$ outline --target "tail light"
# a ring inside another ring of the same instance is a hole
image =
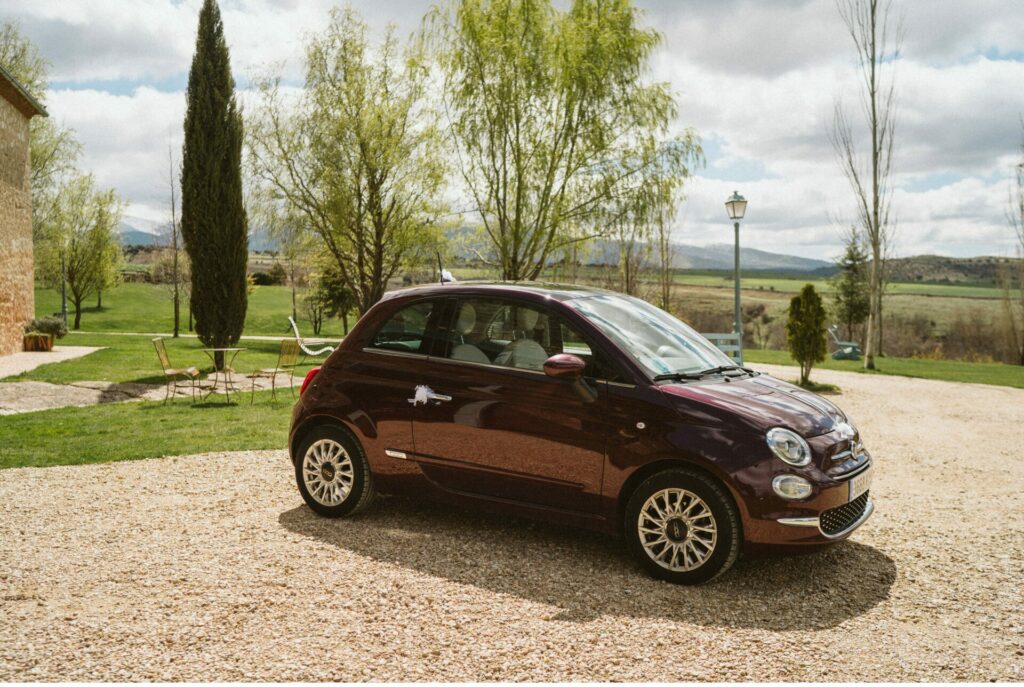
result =
[[[318,366],[312,368],[307,374],[304,379],[300,388],[300,395],[306,390],[307,386],[311,383],[314,378],[319,372],[321,368]]]

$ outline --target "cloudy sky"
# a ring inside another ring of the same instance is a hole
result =
[[[703,139],[708,165],[692,183],[676,229],[677,241],[701,244],[732,241],[723,202],[735,188],[751,201],[743,228],[746,246],[827,259],[838,253],[838,225],[853,218],[852,195],[838,167],[826,134],[835,102],[841,98],[857,111],[858,86],[853,47],[831,0],[638,0],[647,22],[663,33],[664,42],[651,65],[651,78],[669,82],[680,103],[678,125],[695,127]],[[1011,246],[1005,215],[1010,178],[1019,155],[1024,94],[1024,4],[1021,0],[896,0],[904,19],[904,49],[895,64],[899,103],[894,208],[898,221],[896,254],[936,253],[949,255],[1008,254]],[[0,0],[0,18],[13,18],[53,64],[47,103],[51,115],[76,130],[85,150],[83,166],[130,201],[128,215],[159,221],[167,220],[167,143],[180,151],[185,86],[201,0]],[[323,26],[331,0],[220,0],[236,79],[242,90],[266,64],[284,61],[296,79],[304,37]],[[411,0],[353,0],[373,27],[395,22],[403,35],[416,29],[430,2]]]

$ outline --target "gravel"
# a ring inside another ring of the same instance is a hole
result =
[[[283,451],[222,453],[111,464],[0,471],[0,680],[539,680],[789,680],[1024,680],[1024,463],[1021,459],[1024,390],[822,371],[815,378],[844,388],[837,401],[854,416],[877,460],[875,516],[849,541],[812,555],[742,560],[718,582],[698,588],[675,587],[646,577],[614,541],[577,531],[496,518],[398,498],[382,498],[357,519],[334,521],[317,518],[301,502]]]

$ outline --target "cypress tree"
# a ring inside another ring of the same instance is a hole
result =
[[[196,45],[188,82],[181,178],[182,200],[181,232],[191,263],[191,304],[197,335],[206,346],[222,347],[237,344],[243,328],[247,305],[248,228],[242,193],[241,158],[243,127],[235,96],[235,87],[220,12],[215,0],[205,0],[200,13]],[[223,368],[223,355],[217,354],[217,369]]]

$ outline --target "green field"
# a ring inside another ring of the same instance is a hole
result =
[[[173,327],[173,306],[167,288],[161,285],[142,283],[124,283],[103,294],[103,307],[98,311],[92,298],[89,307],[83,308],[81,330],[88,332],[115,332],[170,333]],[[250,294],[244,334],[252,335],[290,336],[291,329],[287,319],[292,313],[290,288],[282,286],[259,286]],[[37,317],[60,312],[60,294],[54,290],[37,286],[35,293]],[[341,320],[334,319],[327,322],[321,336],[341,338],[343,330]],[[301,333],[308,337],[314,336],[312,327],[303,311],[300,299],[297,320]],[[183,305],[181,309],[181,330],[187,334],[188,315],[187,308]],[[69,324],[73,319],[73,308],[69,306]]]
[[[948,298],[964,298],[997,299],[1001,298],[1001,290],[994,286],[918,283],[893,283],[888,286],[886,295],[907,295]],[[830,282],[823,278],[770,277],[744,276],[740,284],[744,290],[773,290],[783,293],[796,293],[807,283],[813,284],[816,290],[822,293],[831,293],[832,287]],[[696,274],[682,273],[675,276],[675,283],[681,285],[712,287],[733,289],[733,277],[717,274]]]
[[[255,405],[250,407],[246,393],[238,404],[177,402],[169,404],[135,402],[50,410],[6,417],[0,419],[0,468],[83,463],[197,453],[207,451],[281,448],[285,443],[292,398],[288,391],[272,402],[269,392],[258,392]],[[78,359],[43,366],[5,382],[32,380],[63,384],[81,381],[164,383],[150,336],[130,333],[169,332],[172,325],[171,305],[166,289],[155,284],[124,284],[104,294],[103,309],[85,309],[81,332],[70,333],[60,344],[102,347],[99,351]],[[905,316],[927,316],[939,332],[951,319],[981,313],[991,317],[1001,305],[998,290],[989,287],[934,284],[894,284],[886,303],[887,312]],[[1024,366],[923,359],[882,357],[874,373],[1024,388]],[[718,274],[679,274],[673,292],[676,314],[687,319],[697,314],[731,312],[732,282]],[[287,287],[263,286],[250,296],[245,335],[288,336],[292,294]],[[806,280],[765,276],[744,279],[744,303],[763,303],[774,316],[782,318],[790,297]],[[172,365],[184,367],[195,365],[208,372],[212,366],[195,335],[184,331],[179,339],[165,338]],[[244,340],[239,344],[246,348],[235,361],[234,368],[243,373],[275,365],[279,341]],[[786,351],[747,349],[747,362],[794,365]],[[59,296],[50,289],[36,289],[37,315],[59,311]],[[828,360],[819,367],[864,373],[860,362]],[[343,332],[340,321],[327,322],[323,336],[339,338]],[[460,279],[486,277],[485,270],[454,270]],[[305,361],[295,373],[298,377],[323,359]],[[312,336],[312,328],[303,316],[299,325],[303,335]],[[590,283],[608,283],[591,270]],[[828,290],[827,281],[817,280],[816,287]]]
[[[886,295],[906,295],[949,298],[1001,299],[1001,290],[996,286],[931,283],[893,283],[888,286]],[[820,293],[832,293],[832,286],[828,279],[812,275],[807,277],[789,276],[763,276],[755,274],[742,276],[741,285],[744,291],[775,291],[781,293],[797,293],[806,283],[811,283]],[[683,287],[707,287],[733,290],[733,281],[731,273],[717,272],[677,272],[674,276],[674,283]],[[462,280],[496,278],[494,270],[476,267],[457,267],[452,270],[456,277]],[[578,275],[581,280],[599,281],[609,276],[605,268],[581,268]],[[558,272],[543,273],[540,280],[562,281]]]
[[[203,452],[286,448],[292,399],[287,392],[273,401],[269,392],[257,392],[255,405],[250,406],[247,398],[240,404],[211,403],[194,405],[180,401],[165,405],[154,402],[127,402],[76,408],[62,408],[3,417],[0,423],[0,468],[69,465],[199,453]]]

